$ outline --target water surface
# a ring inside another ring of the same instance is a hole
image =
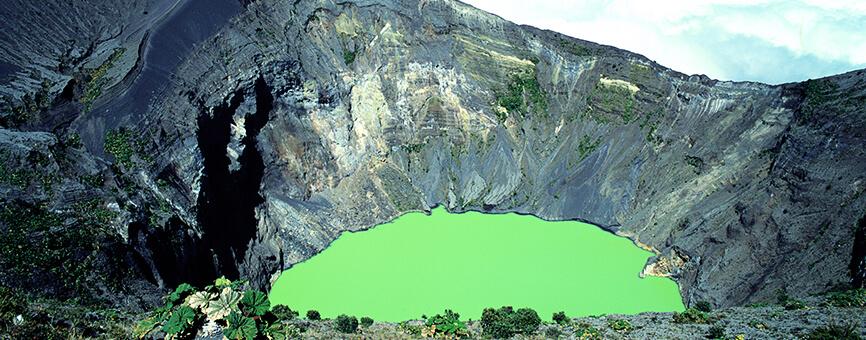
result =
[[[640,278],[639,273],[651,253],[637,247],[629,240],[610,234],[593,225],[571,221],[549,222],[533,217],[514,214],[484,214],[476,212],[452,214],[439,207],[430,214],[411,213],[367,231],[343,234],[328,248],[318,255],[285,271],[276,282],[270,294],[271,304],[284,304],[302,312],[311,309],[319,310],[324,318],[344,313],[387,321],[415,320],[423,314],[432,315],[450,307],[466,318],[478,319],[484,307],[494,306],[532,307],[544,319],[549,320],[552,313],[561,310],[575,316],[652,311],[678,311],[684,309],[676,285],[671,279],[652,277]]]

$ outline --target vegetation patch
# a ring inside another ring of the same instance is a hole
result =
[[[714,325],[709,328],[706,334],[706,338],[711,339],[725,339],[725,330],[724,326],[720,325]]]
[[[22,190],[29,190],[32,184],[38,184],[43,190],[48,191],[52,188],[53,184],[59,181],[59,177],[48,168],[51,163],[49,156],[37,150],[31,150],[26,156],[24,164],[13,165],[15,163],[5,151],[0,150],[0,184],[8,184]]]
[[[838,292],[833,292],[828,295],[827,300],[828,304],[835,307],[866,307],[866,288],[861,288]]]
[[[506,119],[508,114],[519,113],[523,118],[531,111],[537,114],[546,115],[548,106],[546,94],[538,82],[535,68],[529,68],[509,74],[505,88],[501,89],[495,91],[496,99],[495,104],[503,108],[507,111],[497,113],[500,123]]]
[[[294,320],[298,318],[299,314],[298,312],[291,309],[287,306],[283,305],[276,305],[271,308],[271,312],[278,320],[285,321],[290,321]]]
[[[674,312],[672,319],[673,323],[684,324],[706,324],[711,322],[707,313],[700,311],[694,308],[688,308],[687,310],[681,313],[679,312]]]
[[[131,130],[124,128],[110,131],[106,134],[104,144],[104,151],[112,156],[117,164],[120,164],[128,168],[134,166],[133,157],[142,155],[143,142],[137,139]]]
[[[371,327],[374,322],[374,320],[372,318],[368,317],[364,316],[366,317],[361,317],[359,321],[361,326],[365,327]]]
[[[357,331],[358,325],[359,323],[357,318],[353,316],[349,316],[344,314],[338,316],[335,320],[335,329],[342,333],[353,333]]]
[[[645,137],[646,141],[652,144],[656,145],[661,144],[662,138],[655,135],[659,123],[662,116],[664,112],[663,108],[659,108],[649,113],[644,115],[639,126],[640,126],[641,130],[645,131]]]
[[[134,317],[121,310],[106,308],[100,305],[84,304],[74,299],[64,300],[47,299],[29,294],[23,291],[0,286],[0,336],[4,339],[131,339],[129,327]]]
[[[633,327],[629,321],[622,319],[612,319],[608,321],[608,326],[613,330],[620,333],[627,333],[632,331]]]
[[[92,107],[93,102],[101,95],[103,87],[107,84],[108,80],[105,78],[109,70],[114,67],[115,63],[123,56],[126,50],[125,48],[116,48],[106,61],[95,69],[90,70],[88,76],[88,80],[85,86],[84,94],[80,101],[85,106],[85,111],[89,111]]]
[[[567,325],[570,320],[563,311],[561,311],[553,314],[552,318],[553,319],[551,320],[560,325]]]
[[[402,149],[406,152],[410,154],[418,153],[422,151],[426,144],[424,143],[412,143],[414,144],[410,144],[402,145]]]
[[[484,334],[496,338],[509,338],[517,334],[530,335],[536,332],[541,323],[540,319],[535,311],[529,308],[522,308],[515,310],[511,307],[502,307],[498,309],[487,308],[482,312],[481,323]]]
[[[459,314],[454,312],[451,310],[445,310],[444,314],[438,314],[429,318],[422,316],[425,320],[425,325],[421,331],[422,336],[429,337],[434,337],[441,335],[447,338],[455,338],[468,337],[469,333],[466,324],[459,319]]]
[[[563,39],[559,41],[559,47],[564,51],[573,55],[581,57],[586,57],[593,56],[593,51],[589,48],[571,40]]]
[[[47,79],[43,79],[39,87],[35,92],[29,93],[25,93],[20,99],[20,103],[16,103],[12,97],[4,96],[3,100],[4,104],[4,110],[0,110],[0,112],[9,112],[4,115],[0,115],[0,126],[9,128],[21,126],[29,121],[38,113],[46,109],[50,106],[52,99],[50,95],[50,89],[54,84]]]
[[[55,293],[59,296],[76,296],[83,300],[90,296],[88,280],[93,279],[92,264],[99,255],[100,245],[110,239],[107,230],[114,213],[104,208],[101,201],[93,200],[76,204],[70,212],[57,212],[48,210],[46,206],[29,206],[13,203],[4,204],[0,209],[0,282],[13,283],[19,287],[40,286],[53,287],[51,293]]]
[[[813,331],[807,334],[806,339],[813,340],[860,340],[861,338],[857,329],[856,325],[851,324],[843,325],[832,323],[831,324],[814,329]]]
[[[588,135],[584,135],[580,141],[577,149],[580,161],[584,160],[587,157],[599,147],[602,141],[600,136],[593,141]]]
[[[343,52],[343,58],[346,65],[352,65],[354,62],[356,58],[356,52],[347,50]]]
[[[606,80],[602,78],[590,94],[589,99],[595,109],[601,112],[597,114],[593,114],[593,119],[600,123],[612,123],[614,122],[603,116],[604,114],[613,115],[618,115],[622,124],[628,124],[637,120],[638,116],[636,112],[635,92],[634,85],[623,81],[615,80]],[[620,82],[628,84],[623,86]]]
[[[598,329],[587,323],[579,323],[575,328],[574,334],[577,339],[585,340],[596,339],[601,339],[603,338],[600,331]]]
[[[819,112],[832,98],[831,93],[838,90],[838,85],[828,79],[814,80],[810,79],[804,83],[804,99],[798,121],[802,124],[815,117]]]
[[[703,171],[704,165],[705,164],[702,158],[699,157],[686,155],[685,157],[684,155],[684,160],[688,165],[692,167],[695,173],[695,174],[699,174]]]
[[[709,302],[705,301],[699,301],[695,303],[694,308],[702,312],[708,313],[712,311],[712,306]]]

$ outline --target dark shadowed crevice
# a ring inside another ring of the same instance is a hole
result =
[[[852,285],[856,288],[862,288],[866,287],[866,215],[864,215],[858,222],[855,232],[854,241],[852,251],[852,258],[849,268],[852,281]]]
[[[255,83],[256,109],[255,113],[246,115],[244,127],[246,131],[245,137],[241,140],[244,150],[238,159],[239,169],[235,171],[229,170],[230,160],[227,154],[227,147],[231,140],[231,127],[236,111],[244,100],[244,94],[242,90],[237,91],[228,102],[214,108],[211,114],[203,110],[199,118],[198,140],[203,159],[204,168],[198,200],[198,220],[202,233],[202,245],[207,251],[201,254],[209,255],[209,259],[201,257],[196,261],[203,271],[208,271],[207,267],[212,268],[213,275],[204,275],[212,278],[221,275],[234,279],[239,278],[238,264],[244,260],[249,243],[256,234],[258,222],[254,209],[265,201],[259,192],[264,171],[264,163],[257,146],[257,137],[262,128],[267,124],[274,100],[264,79],[260,77]]]

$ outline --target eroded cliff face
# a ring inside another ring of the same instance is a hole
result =
[[[200,281],[219,274],[246,277],[263,287],[280,271],[319,252],[342,232],[366,229],[407,212],[442,205],[453,211],[521,212],[552,220],[577,219],[592,222],[657,253],[643,273],[677,279],[685,302],[706,300],[718,305],[736,305],[770,298],[780,288],[793,295],[817,292],[851,281],[856,265],[855,227],[866,211],[864,174],[866,169],[866,75],[859,71],[824,79],[778,86],[717,81],[672,71],[636,54],[514,24],[455,1],[261,1],[248,4],[244,11],[185,58],[170,83],[160,88],[144,114],[112,112],[111,124],[100,114],[81,114],[67,127],[87,140],[102,141],[105,133],[122,127],[135,132],[138,149],[120,172],[141,190],[134,197],[111,198],[122,202],[161,202],[137,205],[117,224],[137,226],[120,232],[142,258],[152,283],[169,286],[183,280]],[[86,143],[95,158],[105,157],[100,143]],[[185,272],[182,263],[197,269]]]

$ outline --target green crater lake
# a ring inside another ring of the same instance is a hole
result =
[[[571,316],[610,314],[631,314],[649,311],[680,311],[684,309],[675,282],[666,278],[652,277],[640,278],[639,274],[651,253],[636,246],[628,239],[616,236],[590,224],[571,221],[553,222],[516,214],[449,213],[443,208],[437,208],[429,215],[419,212],[406,214],[393,221],[362,232],[345,232],[321,253],[283,272],[269,293],[272,305],[283,304],[302,313],[313,308],[329,319],[341,314],[371,317],[376,320],[393,322],[420,318],[422,314],[433,315],[450,308],[466,319],[478,319],[485,307],[513,306],[534,308],[545,321],[555,312],[564,311]]]

